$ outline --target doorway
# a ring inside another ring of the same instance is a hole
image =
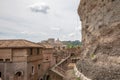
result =
[[[50,76],[48,74],[46,77],[46,80],[50,80]]]
[[[1,71],[0,73],[0,79],[2,76]]]

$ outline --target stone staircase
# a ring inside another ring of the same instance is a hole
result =
[[[55,72],[55,73],[64,78],[66,77],[66,70],[65,70],[61,67],[59,66],[68,59],[70,58],[70,55],[68,56],[64,59],[63,59],[54,66],[51,68],[51,71]]]

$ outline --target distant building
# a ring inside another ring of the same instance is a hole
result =
[[[42,53],[42,49],[43,47],[35,43],[25,40],[0,40],[0,76],[2,79],[3,80],[42,80],[42,76],[43,70],[41,66],[42,64],[42,57],[43,59]]]
[[[55,43],[55,45],[54,45],[57,50],[63,50],[67,48],[67,45],[64,45],[62,42],[62,40],[61,42],[58,38]]]
[[[45,40],[40,43],[44,43],[45,44],[46,43],[53,46],[56,50],[63,50],[67,48],[67,46],[62,43],[63,42],[58,39],[56,41],[54,38],[50,38],[47,40]]]
[[[48,44],[49,43],[53,44],[55,41],[55,39],[53,38],[49,38],[48,40]]]

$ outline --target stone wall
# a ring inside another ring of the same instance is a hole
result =
[[[64,80],[62,77],[52,71],[49,72],[51,80]]]
[[[78,14],[80,15],[80,19],[82,22],[82,44],[83,42],[82,48],[82,52],[80,56],[82,56],[80,61],[77,63],[77,67],[79,70],[81,72],[86,76],[93,80],[119,80],[120,78],[120,68],[119,70],[120,64],[120,43],[120,0],[81,0],[80,3],[78,10]]]
[[[27,63],[26,62],[12,63],[2,63],[1,61],[0,66],[1,78],[4,80],[15,80],[16,73],[20,71],[21,72],[24,74],[21,74],[21,80],[27,80]]]
[[[85,75],[84,77],[84,73],[83,75],[77,68],[75,64],[74,69],[75,75],[76,77],[81,79],[82,80],[90,80],[92,79],[88,79]]]
[[[0,61],[6,61],[8,58],[11,62],[12,60],[12,53],[11,55],[12,51],[11,49],[0,49]]]

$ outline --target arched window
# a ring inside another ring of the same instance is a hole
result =
[[[21,72],[17,72],[15,75],[19,77],[23,74]]]
[[[23,71],[17,71],[15,74],[16,77],[21,77],[23,75]]]

